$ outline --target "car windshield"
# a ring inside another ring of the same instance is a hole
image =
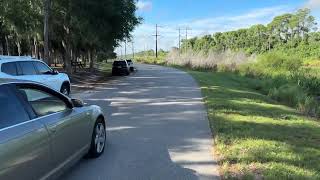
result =
[[[128,63],[132,63],[132,60],[127,60]]]
[[[113,65],[116,66],[126,66],[126,62],[124,61],[115,61]]]

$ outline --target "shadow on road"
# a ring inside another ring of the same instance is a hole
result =
[[[96,104],[102,107],[107,117],[108,135],[108,145],[104,154],[101,158],[93,160],[83,160],[62,178],[65,179],[97,179],[136,180],[150,179],[154,180],[171,179],[191,180],[202,179],[212,179],[217,178],[216,165],[212,157],[212,139],[201,97],[200,91],[193,79],[188,75],[182,72],[166,68],[166,71],[157,66],[147,66],[133,76],[113,81],[111,85],[97,89],[90,95],[86,95],[85,101],[89,104]]]

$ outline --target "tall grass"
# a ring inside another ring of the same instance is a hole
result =
[[[168,55],[166,59],[167,64],[171,65],[175,65],[186,66],[190,68],[199,69],[211,69],[218,70],[218,68],[225,68],[225,70],[235,70],[238,65],[252,61],[255,59],[255,56],[248,56],[243,52],[233,52],[229,50],[228,50],[224,52],[215,52],[213,51],[208,53],[200,52],[195,52],[190,50],[188,52],[180,54],[180,52],[178,51],[171,51]]]
[[[258,80],[256,84],[252,84],[253,88],[266,94],[275,100],[286,104],[296,108],[302,113],[313,116],[319,117],[320,113],[320,104],[317,99],[320,95],[320,78],[314,70],[313,71],[308,67],[303,66],[303,62],[301,59],[278,52],[272,52],[263,54],[258,56],[254,55],[249,56],[242,52],[233,52],[228,50],[224,52],[212,52],[206,53],[189,51],[186,53],[181,54],[177,51],[170,52],[166,59],[166,63],[170,65],[175,65],[184,66],[193,69],[198,69],[225,72],[233,72],[243,76],[254,78]]]

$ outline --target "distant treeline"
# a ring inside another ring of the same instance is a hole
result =
[[[258,24],[246,29],[240,29],[235,31],[223,32],[219,32],[212,35],[208,35],[201,37],[196,37],[183,42],[181,47],[191,49],[196,52],[223,51],[230,50],[237,51],[242,50],[249,54],[257,53],[258,54],[270,51],[278,50],[284,53],[297,55],[297,57],[306,58],[320,58],[320,32],[317,32],[315,17],[311,15],[309,9],[301,9],[296,12],[291,14],[289,13],[275,17],[272,22],[266,25]]]
[[[135,55],[139,57],[144,56],[155,56],[155,51],[151,49],[149,50],[141,51],[136,53]],[[168,52],[162,49],[161,49],[159,50],[158,51],[158,56],[163,56],[167,55]]]

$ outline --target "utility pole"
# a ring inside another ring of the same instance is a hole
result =
[[[123,48],[121,44],[121,48],[119,49],[121,49],[121,53],[120,58],[121,56],[120,60],[122,58],[123,54]]]
[[[133,60],[135,56],[134,45],[134,41],[132,40],[131,44],[132,42],[132,54]]]
[[[180,26],[178,30],[179,34],[179,41],[178,45],[179,49],[179,56],[181,52],[181,30]]]
[[[187,43],[188,37],[188,30],[192,30],[190,28],[186,27],[185,31],[186,35],[185,33],[186,38],[185,36],[186,40],[186,44],[185,51],[187,54],[188,45],[188,41]]]
[[[127,38],[125,41],[125,55],[124,59],[126,59],[127,55]]]
[[[158,29],[159,27],[156,23],[156,34],[152,36],[155,36],[156,38],[156,58],[158,58],[158,38],[160,35],[159,36]]]

